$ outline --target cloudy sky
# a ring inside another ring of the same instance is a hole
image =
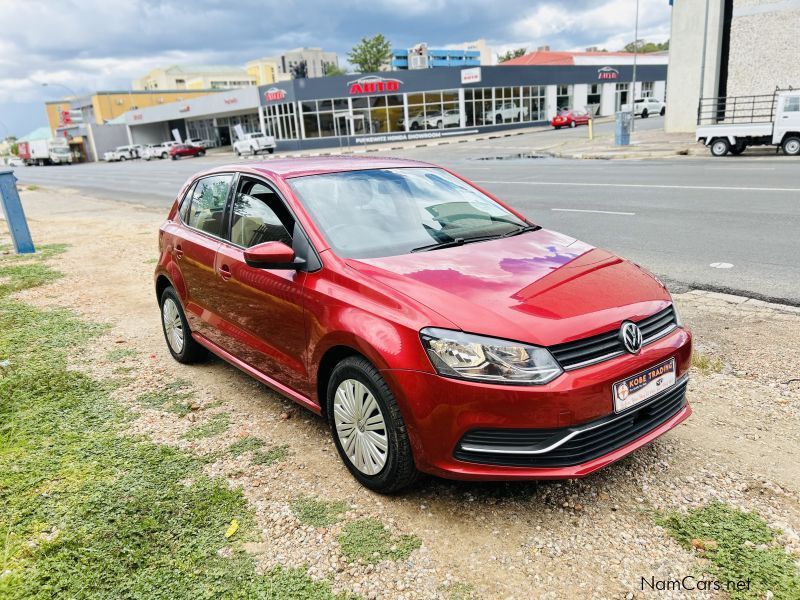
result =
[[[154,67],[175,64],[218,64],[241,65],[251,58],[273,55],[297,46],[316,46],[337,52],[344,65],[347,51],[363,36],[383,33],[395,47],[408,47],[421,41],[439,47],[484,37],[497,53],[512,47],[550,45],[552,49],[580,49],[596,45],[615,51],[633,39],[635,0],[361,0],[236,0],[225,2],[206,0],[0,0],[0,138],[10,134],[20,136],[46,123],[43,102],[66,95],[64,85],[79,94],[99,89],[128,89],[131,81]],[[640,0],[640,38],[662,42],[669,37],[669,0]]]

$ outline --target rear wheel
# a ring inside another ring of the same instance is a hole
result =
[[[576,123],[573,119],[570,123],[570,128],[572,128],[576,127]]]
[[[440,129],[443,128],[443,122],[442,120],[438,120],[436,123],[436,127]]]
[[[169,156],[167,152],[165,152],[161,154],[161,159],[165,159]]]
[[[497,114],[495,118],[495,124],[502,123],[503,123],[503,117],[501,114]]]
[[[127,160],[128,159],[124,156],[120,156],[120,159],[119,157],[120,162],[123,162]]]
[[[782,148],[785,155],[792,156],[796,156],[800,155],[800,137],[796,136],[791,136],[785,138],[782,144]]]
[[[713,140],[710,146],[710,150],[712,155],[716,157],[722,157],[728,154],[730,150],[731,146],[727,139],[723,138],[718,138]]]
[[[205,150],[202,150],[198,152],[198,156],[204,156],[206,154]]]
[[[363,357],[351,356],[341,361],[333,370],[327,386],[327,413],[337,451],[350,472],[365,487],[381,493],[393,493],[409,486],[416,480],[419,474],[415,466],[406,428],[395,399],[387,384],[375,367]]]
[[[665,114],[665,107],[662,106],[661,110],[660,108],[660,116],[664,116]]]
[[[738,139],[734,146],[730,150],[731,155],[739,155],[743,153],[747,146],[746,143]]]
[[[641,117],[643,119],[644,119],[648,118],[649,114],[648,110],[646,108],[642,110]]]
[[[181,363],[190,364],[197,362],[206,357],[207,353],[206,349],[194,340],[180,302],[174,288],[169,286],[162,292],[160,300],[163,333],[169,350],[174,359]]]
[[[268,151],[269,154],[273,154],[274,152],[274,148],[269,148]]]

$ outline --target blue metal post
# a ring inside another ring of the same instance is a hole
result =
[[[35,250],[16,186],[16,177],[11,169],[0,169],[0,202],[6,221],[8,225],[15,250],[17,254],[34,253]]]

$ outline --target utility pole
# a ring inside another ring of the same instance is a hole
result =
[[[699,99],[702,99],[704,91],[704,83],[706,59],[708,26],[709,12],[709,0],[706,0],[705,7],[705,15],[703,37],[703,45],[701,59],[700,84],[699,85]]]
[[[634,50],[631,88],[629,95],[629,104],[631,111],[631,132],[634,132],[635,128],[635,90],[637,75],[638,40],[639,1],[640,0],[636,0],[635,19]]]

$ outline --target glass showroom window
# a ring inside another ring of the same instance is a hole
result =
[[[284,103],[280,104],[272,105],[266,107],[266,126],[268,135],[274,136],[278,139],[298,139],[299,137],[295,120],[295,107],[294,103]]]
[[[521,120],[523,111],[519,87],[508,87],[504,88],[495,88],[494,117],[493,122],[497,124],[511,122],[518,122]]]
[[[465,100],[466,122],[467,126],[471,126],[480,125],[484,123],[487,114],[491,114],[493,101],[493,88],[473,88],[465,90]]]
[[[641,97],[646,98],[653,97],[654,93],[654,82],[642,82],[641,89]]]
[[[383,96],[375,96],[369,98],[369,111],[372,128],[372,133],[385,133],[405,131],[402,123],[403,115],[403,99],[401,95],[387,95]]]
[[[615,108],[618,112],[623,105],[628,103],[629,83],[617,83],[615,90]]]
[[[199,119],[201,120],[189,121],[186,122],[187,132],[189,138],[196,141],[203,140],[214,140],[217,145],[219,142],[215,127],[212,119]]]
[[[573,94],[573,85],[559,85],[557,88],[557,93],[556,104],[558,109],[568,109],[572,108]]]
[[[601,103],[602,91],[602,85],[598,83],[590,84],[588,88],[587,101],[587,107],[591,114],[598,114]]]
[[[545,86],[526,86],[522,88],[522,121],[539,121],[545,119]]]

